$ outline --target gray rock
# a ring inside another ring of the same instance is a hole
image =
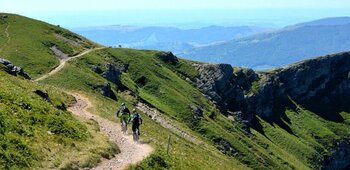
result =
[[[112,82],[118,86],[118,88],[123,88],[123,86],[120,80],[121,72],[122,72],[119,68],[112,64],[109,63],[105,65],[106,69],[106,70],[102,75],[105,79]]]
[[[92,70],[96,73],[98,74],[102,74],[103,72],[101,68],[97,66],[92,66]]]
[[[341,142],[337,142],[336,145],[329,156],[324,156],[324,161],[323,159],[321,163],[323,163],[322,169],[327,170],[341,169],[345,169],[349,167],[350,165],[350,145],[349,141],[339,141]]]
[[[215,65],[211,64],[199,64],[195,66],[199,73],[199,77],[195,80],[195,84],[207,97],[209,99],[216,103],[223,112],[230,110],[234,111],[236,110],[240,110],[239,102],[244,99],[244,94],[242,90],[238,85],[234,78],[233,70],[231,66],[227,64],[219,64]]]
[[[106,85],[98,87],[100,88],[101,92],[102,95],[112,99],[115,100],[117,100],[117,98],[115,94],[111,88],[110,84],[108,82]]]
[[[160,59],[166,62],[170,62],[174,64],[178,62],[178,58],[171,52],[159,52],[157,55]]]
[[[237,152],[235,148],[226,140],[222,138],[216,138],[218,139],[214,139],[214,141],[217,145],[217,149],[223,153],[224,154],[226,154],[230,156],[235,156]]]
[[[272,118],[274,112],[278,112],[280,108],[286,106],[291,99],[309,110],[313,111],[316,113],[329,112],[329,115],[321,115],[326,117],[329,119],[337,119],[334,113],[333,118],[331,114],[338,111],[350,110],[348,103],[350,100],[350,81],[348,77],[350,69],[350,52],[346,53],[341,53],[317,58],[294,64],[284,68],[275,71],[265,76],[265,77],[261,82],[260,90],[256,93],[245,97],[247,109],[245,112],[249,112],[257,114],[265,118]]]
[[[6,73],[7,72],[12,75],[17,76],[17,75],[21,76],[26,79],[30,80],[31,78],[22,68],[14,65],[8,60],[1,58],[0,59],[0,64],[4,65],[6,69]]]
[[[196,119],[197,118],[202,118],[203,116],[203,108],[198,106],[191,105],[189,106],[192,112]]]
[[[49,96],[48,92],[40,90],[35,90],[34,93],[38,95],[45,100],[51,103],[51,100]]]

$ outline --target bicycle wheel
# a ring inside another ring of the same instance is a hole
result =
[[[138,133],[138,129],[136,129],[133,133],[133,140],[136,142],[138,142],[139,138]]]
[[[121,127],[123,134],[125,134],[127,130],[126,122],[124,120],[121,125]]]

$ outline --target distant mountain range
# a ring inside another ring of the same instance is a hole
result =
[[[267,32],[245,37],[237,38],[221,43],[187,50],[179,54],[181,56],[189,59],[198,60],[206,62],[223,63],[228,63],[237,66],[249,67],[258,70],[262,70],[285,65],[312,57],[349,50],[350,50],[350,17],[340,17],[338,18],[327,18],[286,27],[280,30]]]
[[[73,29],[72,30],[93,40],[107,46],[116,46],[121,45],[124,47],[143,49],[151,49],[164,50],[176,52],[180,52],[186,49],[189,49],[205,45],[231,40],[235,38],[251,35],[255,33],[268,30],[262,28],[246,26],[232,27],[212,26],[195,29],[182,29],[171,27],[148,27],[126,26],[107,26],[105,27],[96,27]]]

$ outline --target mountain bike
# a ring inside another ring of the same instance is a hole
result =
[[[124,120],[123,122],[122,120],[121,129],[124,135],[125,133],[126,135],[127,129],[127,124]]]
[[[133,138],[134,142],[138,143],[139,137],[138,132],[139,134],[139,130],[137,128],[133,133]]]

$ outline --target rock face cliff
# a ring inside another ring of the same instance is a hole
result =
[[[268,74],[264,74],[259,82],[259,88],[256,93],[249,95],[245,97],[246,107],[247,105],[245,112],[258,114],[262,117],[267,118],[274,116],[274,112],[278,111],[292,101],[294,101],[306,108],[320,114],[326,118],[338,121],[339,117],[336,116],[336,112],[349,110],[350,106],[347,104],[350,99],[350,81],[349,77],[350,67],[350,53],[347,52],[316,58],[291,65],[287,67],[276,70]]]
[[[299,104],[308,109],[319,113],[326,118],[339,121],[336,112],[350,110],[350,106],[347,104],[350,100],[350,52],[345,52],[304,61],[282,68],[263,73],[257,73],[249,69],[239,69],[234,71],[230,65],[224,64],[213,65],[209,64],[198,64],[194,65],[200,73],[195,82],[197,86],[208,98],[216,103],[223,112],[230,111],[234,112],[241,111],[247,119],[251,119],[255,114],[267,119],[274,117],[282,109],[294,102]]]
[[[195,83],[198,87],[205,94],[207,98],[211,100],[218,105],[221,110],[226,111],[232,110],[232,111],[236,110],[240,110],[239,104],[243,101],[244,97],[243,91],[242,91],[234,77],[232,66],[227,64],[220,64],[216,65],[206,64],[201,65],[197,64],[195,66],[199,73],[199,77],[197,78]]]
[[[342,142],[337,142],[335,148],[331,150],[331,155],[327,156],[325,156],[323,161],[320,163],[323,163],[322,169],[326,170],[343,169],[348,169],[350,166],[350,141],[340,141]]]
[[[224,114],[234,113],[233,115],[246,126],[254,126],[254,117],[257,115],[265,120],[278,122],[280,118],[283,119],[284,109],[296,107],[297,104],[317,114],[327,120],[338,122],[342,122],[343,118],[339,114],[341,111],[350,112],[350,52],[345,52],[311,59],[267,72],[255,72],[249,69],[235,68],[234,70],[230,65],[224,64],[193,64],[199,73],[194,83],[206,96],[209,99],[213,101]],[[330,151],[331,154],[327,156],[320,162],[322,169],[343,169],[350,166],[350,143],[344,139],[343,141],[338,141]]]

